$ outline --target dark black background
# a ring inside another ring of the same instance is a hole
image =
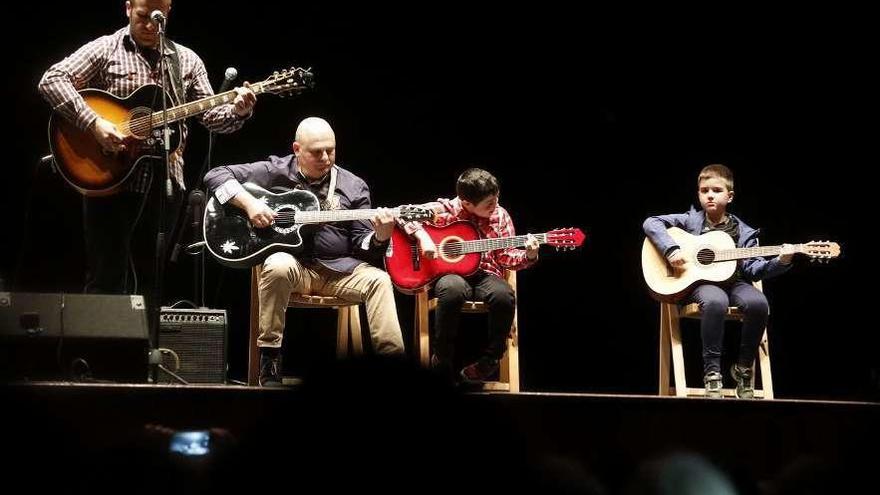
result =
[[[791,272],[764,285],[771,303],[770,337],[777,393],[781,397],[863,398],[877,395],[872,380],[878,340],[865,294],[873,292],[866,231],[874,230],[872,169],[876,159],[867,146],[876,133],[872,71],[862,13],[718,8],[712,11],[610,10],[537,4],[522,9],[434,3],[403,8],[323,6],[262,2],[228,6],[220,2],[178,1],[171,12],[169,34],[202,56],[216,88],[230,64],[247,80],[260,81],[273,70],[295,65],[315,68],[317,89],[292,99],[261,96],[253,119],[240,131],[217,139],[214,164],[248,161],[287,153],[296,124],[304,117],[316,114],[329,120],[338,134],[338,162],[363,177],[371,186],[374,204],[394,205],[454,195],[454,179],[467,165],[480,164],[502,179],[502,202],[511,212],[519,232],[540,232],[563,226],[580,226],[589,236],[582,250],[561,254],[546,248],[538,265],[520,274],[519,305],[523,389],[652,394],[656,386],[658,306],[645,292],[639,265],[642,220],[649,214],[683,212],[696,203],[695,178],[702,165],[721,161],[736,173],[736,199],[731,210],[762,231],[763,244],[829,239],[842,243],[844,256],[827,266],[811,266],[800,258]],[[3,240],[0,269],[8,290],[75,292],[81,288],[84,268],[79,195],[36,163],[48,150],[45,131],[49,110],[35,89],[43,70],[84,43],[127,23],[122,2],[48,2],[19,6],[25,12],[11,19],[24,34],[5,34],[7,114]],[[225,269],[208,260],[208,306],[229,308],[232,321],[230,363],[234,377],[244,376],[248,272]],[[190,258],[169,269],[168,300],[193,299]],[[193,184],[205,154],[206,130],[196,124],[187,153],[187,179]],[[411,331],[412,298],[399,294],[398,305],[406,335]]]

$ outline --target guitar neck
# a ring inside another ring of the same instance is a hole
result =
[[[337,210],[315,211],[301,211],[296,213],[295,220],[297,224],[311,224],[335,222],[361,220],[369,219],[375,216],[379,211],[378,209],[356,209],[352,210]],[[396,217],[400,215],[400,208],[391,208],[390,211]]]
[[[225,92],[170,108],[167,111],[167,122],[171,123],[206,112],[218,106],[229,103],[232,103],[237,95],[237,93],[234,89]],[[151,114],[149,118],[153,128],[159,127],[164,125],[163,116],[164,112],[158,111]],[[256,94],[260,94],[264,92],[263,83],[255,83],[248,87]]]
[[[456,244],[456,249],[459,254],[494,251],[494,250],[517,247],[522,247],[526,245],[528,239],[528,235],[497,238],[490,238],[460,242]],[[533,234],[540,244],[547,244],[547,233]]]
[[[739,248],[716,251],[714,260],[717,262],[743,259],[755,257],[764,257],[775,256],[780,253],[782,246],[766,246],[747,248]],[[794,244],[795,252],[804,252],[803,244]]]

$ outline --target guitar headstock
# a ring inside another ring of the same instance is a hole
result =
[[[550,231],[546,233],[546,243],[559,249],[573,249],[582,245],[585,238],[584,233],[578,228],[565,228]]]
[[[256,84],[261,92],[272,93],[283,97],[310,89],[314,87],[314,76],[310,68],[293,67],[282,71],[276,71],[264,80]]]
[[[827,241],[813,241],[800,245],[798,252],[810,257],[812,261],[826,261],[839,256],[841,251],[839,244],[835,242]]]
[[[404,205],[399,208],[399,217],[406,221],[432,221],[436,215],[432,209],[416,205]]]

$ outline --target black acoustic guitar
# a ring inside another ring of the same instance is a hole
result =
[[[222,264],[236,268],[245,268],[261,263],[269,255],[278,251],[296,253],[302,246],[301,228],[306,225],[369,219],[377,214],[377,209],[332,210],[322,211],[318,199],[313,193],[303,190],[293,190],[277,194],[250,183],[246,183],[242,186],[251,194],[267,204],[276,214],[274,225],[259,229],[251,224],[245,211],[229,203],[222,205],[213,197],[207,202],[203,222],[204,239],[209,252]],[[394,215],[407,221],[426,221],[435,218],[432,210],[420,206],[406,205],[391,209]]]

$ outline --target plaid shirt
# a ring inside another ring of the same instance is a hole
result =
[[[128,25],[109,35],[103,36],[88,43],[66,58],[50,67],[43,76],[38,86],[39,91],[51,107],[82,130],[88,129],[99,115],[87,105],[77,91],[86,87],[104,90],[123,99],[145,84],[155,84],[162,86],[159,71],[153,68],[144,55],[149,49],[139,48],[130,35]],[[191,49],[177,45],[186,102],[212,96],[213,93],[203,61]],[[228,133],[239,129],[245,121],[234,113],[232,103],[217,107],[197,117],[211,132]],[[182,153],[185,146],[188,128],[183,124],[180,148],[171,154],[170,173],[179,185],[184,188],[183,162]],[[128,189],[142,192],[146,190],[149,178],[149,167],[142,167],[142,172],[133,174]]]
[[[511,237],[516,235],[512,219],[506,210],[499,205],[489,218],[483,218],[469,213],[462,207],[460,198],[456,197],[452,200],[441,198],[434,202],[428,203],[422,206],[432,209],[435,213],[435,218],[432,223],[437,226],[444,226],[456,221],[463,220],[469,221],[476,225],[483,238],[490,238]],[[503,278],[505,270],[519,270],[532,265],[534,261],[527,258],[526,250],[521,248],[505,248],[484,253],[480,263],[480,269]],[[421,222],[408,222],[402,225],[405,232],[411,235],[421,228]]]

